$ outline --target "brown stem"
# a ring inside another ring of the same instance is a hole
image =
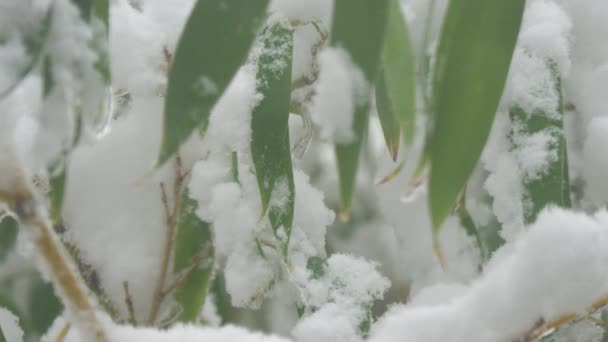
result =
[[[560,327],[564,325],[582,320],[607,306],[608,306],[608,295],[606,295],[593,302],[591,306],[587,310],[586,314],[580,316],[575,313],[569,313],[559,317],[558,318],[548,322],[541,321],[541,323],[536,325],[525,334],[524,339],[525,342],[532,342],[537,340],[552,330]]]
[[[78,317],[78,322],[83,328],[82,334],[88,334],[91,341],[102,342],[107,342],[108,338],[98,318],[93,304],[86,288],[76,269],[75,265],[71,264],[64,247],[58,238],[48,218],[48,209],[44,206],[40,205],[41,201],[38,201],[27,183],[21,181],[19,189],[15,194],[2,193],[0,197],[9,199],[6,203],[19,219],[21,226],[35,245],[40,257],[42,269],[49,277],[55,289],[62,299],[71,317]]]
[[[211,245],[207,243],[207,246],[196,255],[186,269],[184,269],[162,293],[163,296],[170,294],[173,290],[182,285],[185,281],[190,275],[200,264],[208,255],[210,250]]]
[[[166,217],[166,224],[167,228],[166,232],[160,271],[152,301],[152,305],[147,322],[150,325],[154,325],[157,319],[160,308],[165,296],[164,290],[174,245],[178,221],[178,217],[181,205],[181,189],[186,176],[182,171],[182,162],[179,154],[175,159],[174,168],[175,172],[172,195],[173,207],[170,208],[166,188],[163,182],[160,183],[161,195],[161,199],[164,209]]]

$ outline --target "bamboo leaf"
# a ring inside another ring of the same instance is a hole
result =
[[[175,52],[169,77],[164,112],[163,140],[157,165],[161,165],[170,158],[197,127],[204,133],[207,127],[210,112],[246,57],[267,7],[268,0],[225,0],[221,1],[211,0],[198,0],[195,5],[186,23]]]
[[[29,312],[33,330],[40,334],[44,334],[48,329],[57,317],[62,312],[63,308],[61,303],[55,294],[52,285],[41,279],[37,279],[32,283],[30,290]]]
[[[286,234],[283,239],[285,254],[293,220],[295,192],[289,138],[289,128],[288,123],[291,92],[291,76],[293,45],[293,32],[288,23],[271,23],[261,34],[261,51],[257,62],[258,68],[256,76],[257,91],[264,96],[259,105],[253,110],[251,123],[252,133],[251,150],[264,212],[268,207],[268,216],[274,231],[277,232],[282,226]]]
[[[533,135],[538,134],[549,135],[553,140],[547,147],[547,153],[556,157],[549,160],[545,171],[540,176],[533,179],[524,178],[524,203],[527,203],[524,212],[524,222],[528,224],[534,222],[542,209],[551,204],[566,208],[570,206],[569,178],[568,174],[567,155],[563,122],[564,112],[561,79],[553,63],[549,61],[547,67],[550,71],[558,101],[555,105],[555,113],[546,113],[542,111],[527,113],[518,107],[512,108],[510,112],[511,118],[519,130],[513,134]],[[513,146],[516,148],[524,146]]]
[[[195,322],[205,301],[206,295],[209,289],[214,268],[214,251],[209,223],[202,221],[196,216],[197,202],[189,197],[187,189],[182,195],[182,199],[175,243],[174,274],[178,277],[185,274],[187,275],[182,284],[176,288],[175,299],[182,309],[178,319],[183,322]]]
[[[430,133],[430,160],[429,203],[434,235],[438,232],[443,222],[453,209],[459,195],[478,161],[490,131],[491,127],[506,80],[520,26],[525,4],[525,0],[451,0],[448,7],[436,56],[433,86],[433,115]]]
[[[401,134],[400,126],[397,120],[396,115],[388,94],[384,70],[380,70],[378,74],[375,90],[375,97],[379,120],[384,134],[385,142],[393,160],[396,161],[398,156],[398,152],[400,144]]]
[[[399,123],[404,133],[404,142],[409,145],[412,141],[414,136],[415,118],[415,111],[416,79],[414,58],[408,28],[402,13],[398,0],[389,0],[389,8],[386,32],[381,57],[382,69],[377,82],[383,83],[388,104],[390,104],[394,116]]]
[[[349,54],[352,61],[364,74],[368,84],[373,84],[376,79],[388,13],[388,0],[335,0],[332,29],[330,40],[331,46],[344,49]],[[354,114],[353,124],[354,140],[346,144],[336,144],[336,155],[339,179],[341,206],[341,219],[347,219],[350,213],[360,152],[366,134],[368,123],[369,101],[357,101]]]
[[[16,241],[18,230],[18,223],[12,216],[7,215],[3,216],[0,216],[0,263],[4,261],[9,253],[13,250]]]

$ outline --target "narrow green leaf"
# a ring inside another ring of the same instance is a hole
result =
[[[349,54],[352,61],[363,73],[369,85],[375,82],[378,69],[388,14],[388,0],[335,0],[332,29],[330,40],[331,46],[344,49]],[[341,207],[341,216],[343,220],[347,220],[350,214],[360,152],[366,133],[368,125],[369,101],[358,101],[354,114],[353,127],[355,138],[351,143],[335,145],[339,180]]]
[[[387,26],[381,58],[382,67],[381,77],[378,78],[378,82],[384,82],[384,87],[386,90],[387,102],[391,105],[393,114],[399,122],[404,134],[404,143],[411,144],[414,136],[415,118],[416,75],[415,68],[414,55],[411,44],[409,31],[401,10],[399,0],[389,0],[389,11],[388,15]]]
[[[12,83],[8,84],[4,89],[0,89],[0,99],[12,92],[27,76],[41,60],[44,55],[44,47],[48,38],[53,18],[53,4],[51,3],[42,21],[38,30],[24,37],[24,43],[27,53],[27,60],[23,62],[22,66],[18,72],[18,78]]]
[[[174,272],[176,277],[187,273],[187,276],[180,286],[176,288],[175,299],[182,309],[178,319],[183,322],[195,322],[205,301],[206,295],[209,289],[214,268],[214,250],[212,244],[212,238],[209,223],[202,221],[196,216],[197,202],[189,197],[187,189],[182,195],[182,199],[176,236],[175,245]]]
[[[41,279],[37,279],[32,285],[30,289],[29,314],[34,331],[41,335],[45,333],[54,321],[63,310],[61,303],[55,294],[52,285]]]
[[[169,77],[164,112],[163,140],[157,165],[161,165],[169,159],[197,127],[204,133],[207,127],[211,110],[245,59],[266,11],[268,0],[222,0],[198,0],[195,5],[186,23],[175,52]]]
[[[489,134],[504,87],[518,34],[525,5],[525,0],[451,0],[448,7],[436,56],[433,87],[433,116],[430,133],[430,159],[429,204],[434,234],[438,232],[443,222],[453,209],[459,195],[478,161]]]
[[[272,226],[276,233],[281,226],[285,231],[286,235],[283,240],[286,251],[293,220],[295,190],[289,140],[289,128],[288,124],[291,93],[291,77],[293,46],[293,31],[289,24],[277,22],[271,24],[263,30],[260,37],[261,50],[257,62],[258,71],[256,75],[257,91],[264,96],[258,106],[253,110],[251,122],[252,133],[251,142],[251,151],[264,212],[268,207],[268,215]]]
[[[7,256],[13,249],[15,245],[16,240],[18,231],[18,222],[12,216],[6,215],[4,216],[0,216],[0,263],[4,261]]]
[[[378,76],[375,89],[375,97],[379,120],[384,134],[385,142],[394,162],[397,160],[400,143],[401,133],[400,126],[395,113],[386,88],[387,88],[384,70],[380,70]]]
[[[542,209],[551,204],[566,208],[570,206],[570,197],[566,145],[563,121],[564,115],[561,80],[556,68],[552,62],[548,62],[548,68],[553,79],[554,87],[557,94],[558,101],[555,105],[555,110],[551,113],[546,113],[539,111],[532,113],[527,113],[517,106],[510,110],[511,119],[519,129],[514,134],[530,135],[535,134],[549,134],[555,141],[548,146],[548,153],[553,154],[558,157],[549,161],[546,171],[534,179],[524,179],[525,190],[524,195],[524,222],[528,224],[534,222]],[[517,148],[522,146],[513,146]]]

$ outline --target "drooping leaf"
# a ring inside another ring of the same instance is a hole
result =
[[[429,144],[430,162],[429,203],[434,235],[438,232],[443,222],[455,206],[458,197],[478,161],[488,136],[504,87],[518,34],[525,5],[525,0],[451,0],[448,7],[437,52],[434,71],[431,126]]]
[[[414,55],[411,44],[409,31],[401,10],[400,5],[398,0],[389,0],[389,9],[386,32],[381,57],[382,70],[377,84],[381,82],[384,83],[383,87],[386,91],[387,104],[391,106],[393,114],[400,124],[404,134],[404,142],[409,145],[412,141],[414,136],[415,116],[416,75],[415,70]]]
[[[384,74],[385,70],[380,70],[378,76],[375,89],[375,97],[379,120],[384,134],[385,142],[394,162],[397,160],[401,136],[401,129],[395,113],[386,88],[386,82]]]
[[[55,294],[52,285],[41,279],[37,279],[32,283],[30,290],[29,313],[31,318],[32,328],[39,334],[44,334],[63,309],[61,303]]]
[[[235,0],[197,0],[186,23],[175,52],[169,77],[164,112],[163,139],[158,161],[159,166],[170,158],[197,127],[204,133],[207,127],[211,110],[245,59],[266,10],[268,0],[251,0],[247,1]]]
[[[519,107],[515,107],[510,110],[511,118],[518,128],[518,132],[513,133],[527,135],[542,134],[550,136],[553,140],[547,147],[547,154],[556,156],[547,161],[546,171],[533,179],[524,178],[524,222],[528,224],[534,222],[541,210],[550,204],[566,208],[570,206],[570,190],[567,160],[567,153],[563,120],[564,114],[561,79],[554,65],[548,61],[548,68],[552,77],[558,102],[554,104],[554,111],[547,113],[540,111],[528,114]]]
[[[332,28],[330,40],[331,46],[344,49],[349,55],[355,66],[361,70],[368,84],[374,84],[378,69],[388,14],[388,0],[335,0]],[[369,99],[358,99],[354,112],[353,125],[354,140],[350,143],[336,144],[336,155],[339,179],[341,207],[341,218],[347,219],[350,213],[360,152],[366,133],[368,125],[368,115],[370,103]]]
[[[51,24],[52,24],[54,8],[53,4],[51,3],[48,8],[44,17],[43,17],[38,30],[29,34],[24,37],[24,43],[27,54],[27,59],[23,63],[17,74],[17,79],[7,85],[2,89],[0,89],[0,99],[6,96],[20,84],[42,59],[44,55],[44,48],[49,35]]]
[[[4,261],[7,256],[13,249],[15,245],[16,240],[18,231],[18,223],[12,216],[6,215],[4,216],[0,216],[0,263]]]
[[[258,69],[256,75],[257,91],[264,96],[258,106],[253,110],[251,122],[252,133],[251,142],[251,150],[264,212],[268,208],[268,215],[272,226],[275,232],[282,226],[286,234],[284,242],[288,241],[293,219],[294,205],[294,188],[293,173],[289,140],[289,128],[288,124],[291,93],[291,77],[293,46],[293,30],[287,23],[275,22],[264,29],[260,37],[261,51],[257,61]]]
[[[182,310],[178,318],[181,322],[195,322],[205,301],[206,296],[209,289],[214,268],[214,251],[209,223],[202,221],[196,216],[197,202],[189,197],[187,189],[182,195],[181,205],[175,243],[174,273],[177,278],[181,275],[188,275],[175,291],[175,300],[180,305]]]

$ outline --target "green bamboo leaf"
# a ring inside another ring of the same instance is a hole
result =
[[[349,54],[352,61],[363,73],[369,85],[375,82],[378,69],[388,14],[388,0],[335,0],[332,29],[330,40],[331,46],[344,49]],[[355,138],[351,143],[335,145],[339,180],[341,207],[341,216],[343,220],[347,220],[350,213],[360,152],[366,134],[368,123],[369,101],[358,101],[354,114],[353,127]]]
[[[51,4],[42,20],[42,21],[38,30],[24,37],[24,43],[27,54],[27,60],[23,62],[23,64],[18,73],[17,79],[12,83],[8,84],[4,89],[0,89],[0,99],[12,92],[29,74],[41,61],[44,55],[44,48],[48,38],[53,18],[53,5]]]
[[[18,230],[18,222],[12,216],[7,215],[3,216],[0,216],[0,263],[4,261],[9,253],[13,250],[16,241]]]
[[[291,92],[291,76],[293,45],[293,31],[288,23],[276,22],[265,28],[260,37],[261,50],[257,62],[258,71],[256,75],[257,91],[264,96],[258,106],[253,110],[251,122],[252,133],[251,144],[252,157],[264,212],[268,207],[268,214],[271,225],[276,233],[282,226],[286,235],[282,239],[286,251],[293,220],[295,192],[289,138],[289,128],[288,123]]]
[[[177,277],[187,275],[175,292],[175,299],[182,309],[178,319],[183,322],[195,322],[205,301],[206,295],[209,289],[214,268],[214,251],[209,223],[202,221],[196,216],[197,202],[190,198],[187,189],[182,195],[182,199],[176,236],[175,245],[174,272]]]
[[[204,133],[207,127],[211,110],[245,59],[266,11],[268,0],[222,0],[198,0],[195,5],[185,26],[177,46],[169,76],[164,112],[163,140],[157,165],[161,165],[169,159],[197,127]]]
[[[534,222],[542,209],[551,204],[566,208],[570,207],[569,174],[568,176],[567,154],[563,121],[564,113],[562,94],[561,78],[554,63],[548,62],[547,66],[550,71],[558,101],[555,105],[555,113],[547,113],[540,111],[528,113],[516,106],[510,110],[510,117],[519,129],[516,134],[532,135],[540,133],[549,134],[554,140],[548,147],[548,153],[553,154],[558,157],[549,161],[546,171],[535,179],[524,179],[524,203],[527,203],[524,212],[524,222],[528,224]]]
[[[389,11],[386,31],[381,58],[382,67],[381,75],[378,79],[379,82],[384,82],[384,89],[386,89],[386,96],[394,114],[402,129],[404,134],[404,140],[409,146],[414,138],[415,116],[416,79],[414,58],[408,28],[402,13],[398,0],[389,0]]]
[[[29,314],[32,325],[32,329],[40,335],[44,334],[63,310],[62,304],[54,293],[53,286],[41,279],[37,279],[32,284],[30,289]]]
[[[445,219],[452,211],[459,195],[477,163],[490,131],[491,127],[506,80],[520,26],[525,4],[525,0],[451,0],[448,7],[436,56],[433,86],[433,117],[429,142],[430,163],[429,204],[434,234],[436,235]]]
[[[379,120],[384,134],[385,142],[394,162],[397,160],[401,136],[400,126],[388,94],[384,70],[380,70],[378,74],[375,90],[375,97]]]

